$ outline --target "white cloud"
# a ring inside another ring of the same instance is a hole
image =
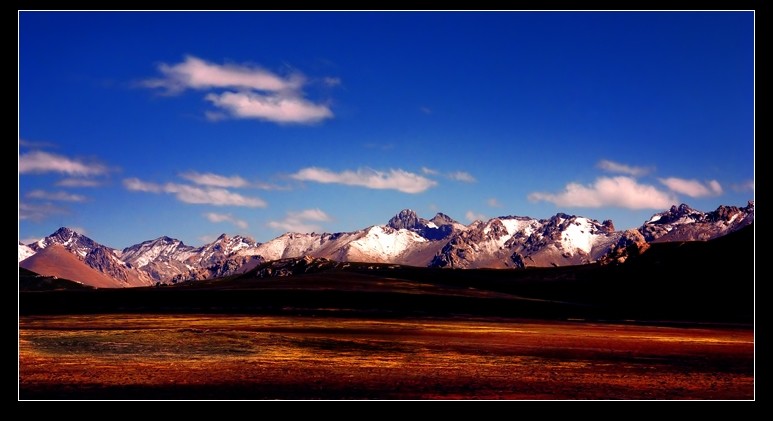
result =
[[[52,192],[41,190],[33,190],[26,194],[27,197],[36,199],[56,201],[77,202],[82,202],[86,201],[86,197],[82,195],[73,194],[62,191]]]
[[[63,187],[97,187],[103,184],[96,180],[91,179],[75,178],[65,178],[55,183],[55,185]]]
[[[708,186],[711,191],[716,195],[720,195],[724,192],[719,182],[715,180],[711,180],[709,181],[708,182]]]
[[[32,173],[37,173],[56,172],[74,176],[91,176],[104,174],[108,172],[108,168],[101,164],[97,163],[89,163],[59,155],[41,151],[33,151],[19,156],[19,174]]]
[[[470,174],[464,171],[455,171],[457,172],[452,172],[447,174],[447,177],[453,180],[470,183],[476,182],[476,179]]]
[[[485,221],[486,220],[486,216],[482,214],[473,212],[472,210],[468,210],[465,214],[466,219],[470,222],[473,222],[477,220]]]
[[[179,93],[189,88],[210,91],[204,98],[220,110],[205,112],[206,118],[211,121],[221,120],[229,116],[236,118],[253,118],[280,123],[315,123],[334,116],[328,105],[315,103],[305,98],[302,89],[307,82],[304,76],[297,72],[283,77],[257,66],[211,63],[193,56],[187,56],[183,62],[175,65],[161,64],[158,69],[165,77],[161,79],[152,79],[142,82],[143,86],[151,88],[164,88],[169,95]],[[321,81],[330,87],[340,83],[340,79],[328,77]]]
[[[313,209],[308,209],[298,212],[288,212],[288,216],[297,219],[315,221],[321,222],[330,221],[331,219],[325,212],[317,208]]]
[[[641,176],[645,175],[649,173],[653,170],[652,168],[631,166],[625,164],[619,163],[609,160],[601,160],[597,163],[597,167],[607,172],[623,174],[628,175],[635,177]]]
[[[244,179],[238,176],[225,176],[212,173],[199,173],[194,171],[190,171],[179,175],[181,177],[199,185],[228,188],[229,187],[235,188],[248,186],[248,182]]]
[[[64,214],[68,213],[67,209],[49,203],[39,204],[33,204],[25,202],[19,202],[19,219],[24,220],[41,221],[55,214]]]
[[[209,204],[217,206],[232,206],[255,207],[266,207],[266,202],[261,199],[253,197],[249,197],[220,188],[202,188],[180,184],[168,183],[164,185],[164,192],[176,194],[179,201],[194,204]]]
[[[492,198],[494,197],[490,198],[487,201],[488,206],[498,208],[502,207],[502,205],[498,200],[497,198]]]
[[[127,178],[129,179],[124,179],[123,183],[126,188],[131,191],[139,191],[144,192],[159,193],[163,191],[163,189],[161,185],[155,183],[142,181],[137,178]]]
[[[210,221],[214,223],[227,222],[231,223],[239,228],[244,229],[248,229],[248,224],[246,221],[236,218],[230,214],[225,214],[210,212],[203,215]]]
[[[303,181],[312,181],[320,183],[332,183],[364,187],[374,189],[391,189],[411,194],[420,193],[436,185],[437,182],[416,174],[399,169],[392,169],[386,172],[369,169],[359,169],[355,171],[348,170],[337,173],[324,168],[310,167],[302,169],[289,177]]]
[[[135,178],[124,179],[124,186],[129,190],[156,193],[162,193],[175,194],[178,200],[185,203],[198,204],[208,204],[218,206],[267,207],[266,202],[259,198],[253,197],[248,197],[222,188],[208,187],[199,187],[174,183],[167,183],[163,185],[150,182],[145,182]]]
[[[162,79],[151,79],[143,82],[144,86],[152,88],[165,88],[171,93],[177,93],[188,88],[199,89],[224,88],[228,87],[243,88],[274,92],[299,89],[304,81],[302,76],[296,74],[283,78],[271,72],[256,66],[251,66],[227,64],[221,65],[211,63],[193,56],[186,56],[184,62],[174,65],[163,64],[159,65],[159,70],[166,77]]]
[[[696,198],[701,197],[721,195],[723,190],[718,181],[714,180],[708,181],[704,184],[694,179],[689,180],[673,177],[667,178],[659,178],[659,181],[671,190],[678,193],[684,194],[690,197]]]
[[[632,209],[665,209],[678,201],[672,194],[658,190],[655,186],[637,183],[634,178],[623,176],[616,177],[600,177],[591,185],[586,186],[578,183],[567,184],[564,191],[555,194],[551,193],[535,192],[528,195],[529,201],[545,201],[553,203],[558,206],[595,208],[607,206],[611,206]]]
[[[238,118],[254,118],[281,123],[312,123],[333,117],[333,113],[328,106],[316,104],[297,96],[266,95],[253,92],[225,92],[220,94],[210,93],[204,98],[217,107],[224,109],[229,112],[231,116]]]
[[[426,167],[422,167],[421,170],[423,174],[430,175],[438,175],[439,173],[439,171]]]
[[[279,221],[269,221],[267,225],[272,228],[282,231],[303,233],[318,232],[322,230],[320,226],[310,222],[321,222],[330,221],[331,219],[326,213],[319,209],[308,209],[296,212],[289,211],[284,219]]]

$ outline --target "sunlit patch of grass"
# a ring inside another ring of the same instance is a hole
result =
[[[20,321],[20,390],[51,390],[54,397],[64,384],[77,397],[79,388],[148,387],[174,391],[179,385],[199,385],[210,393],[233,386],[245,392],[264,390],[254,397],[314,397],[359,396],[405,398],[428,397],[603,397],[644,398],[676,396],[699,397],[750,397],[753,389],[753,331],[746,329],[694,329],[576,323],[468,320],[384,320],[224,315],[129,315],[49,316],[22,317]],[[289,396],[272,390],[290,390]]]

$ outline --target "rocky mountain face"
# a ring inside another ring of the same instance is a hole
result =
[[[151,285],[155,282],[147,273],[137,270],[120,259],[118,251],[100,244],[87,237],[63,226],[51,235],[29,245],[30,249],[36,252],[56,244],[60,245],[88,266],[115,279],[124,286],[144,286]]]
[[[120,254],[121,258],[128,264],[147,273],[157,282],[166,283],[210,278],[240,273],[240,269],[246,270],[263,261],[259,256],[250,255],[250,251],[255,249],[259,244],[247,237],[237,236],[230,237],[224,234],[213,242],[197,248],[185,245],[182,241],[164,236],[154,240],[144,242],[124,249]]]
[[[615,232],[609,220],[602,223],[582,217],[560,213],[548,219],[539,220],[525,217],[509,216],[494,218],[484,223],[479,221],[470,225],[467,230],[458,233],[449,241],[433,259],[429,266],[459,268],[500,267],[557,266],[584,264],[594,262],[609,250],[609,246],[619,238],[620,233]]]
[[[632,229],[624,231],[617,241],[612,245],[607,253],[599,259],[599,263],[604,264],[617,264],[624,263],[629,257],[636,256],[643,254],[650,246],[642,234],[637,230]]]
[[[754,201],[749,201],[746,207],[726,206],[719,206],[716,210],[705,213],[694,209],[685,204],[678,206],[672,206],[669,210],[656,214],[641,226],[639,230],[648,242],[685,241],[704,241],[723,236],[750,224],[754,221]]]
[[[440,240],[448,237],[456,230],[463,230],[463,226],[445,214],[439,213],[430,220],[419,218],[413,210],[405,209],[389,220],[387,226],[396,230],[405,229],[409,230],[428,240]]]
[[[449,268],[521,268],[621,262],[631,256],[644,253],[651,242],[709,240],[737,230],[752,223],[754,218],[754,203],[750,202],[746,207],[724,206],[707,213],[695,210],[684,204],[656,214],[636,230],[617,231],[610,220],[600,222],[584,217],[559,213],[547,219],[537,219],[520,216],[502,216],[483,221],[476,221],[466,226],[440,212],[428,221],[409,209],[402,210],[384,225],[375,225],[358,231],[338,233],[287,233],[265,243],[258,243],[248,237],[222,235],[211,243],[198,247],[189,246],[178,240],[166,236],[143,242],[121,250],[111,249],[66,228],[61,228],[50,236],[29,245],[19,244],[19,262],[54,244],[60,245],[90,267],[119,281],[122,285],[136,286],[204,279],[239,274],[257,267],[264,268],[274,276],[278,273],[295,273],[299,268],[291,269],[271,262],[302,257],[340,262],[366,262]]]

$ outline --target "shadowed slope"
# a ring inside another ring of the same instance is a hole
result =
[[[76,281],[86,285],[102,288],[118,288],[123,286],[120,282],[90,267],[78,259],[59,244],[54,244],[39,251],[34,255],[20,262],[19,266],[45,276],[52,276]]]

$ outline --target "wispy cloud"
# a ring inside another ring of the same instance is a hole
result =
[[[476,213],[471,210],[468,210],[465,214],[466,219],[470,222],[473,222],[477,220],[484,221],[486,220],[486,216],[480,213]]]
[[[615,177],[600,177],[591,185],[584,185],[577,183],[567,184],[564,191],[557,193],[551,193],[535,192],[528,195],[529,201],[544,201],[553,203],[558,206],[567,207],[580,207],[595,208],[609,206],[633,209],[659,209],[666,208],[677,202],[676,196],[659,190],[651,185],[639,184],[633,177],[617,176]]]
[[[207,204],[217,206],[234,206],[251,207],[255,208],[260,207],[266,207],[267,203],[260,198],[244,196],[233,192],[223,188],[211,187],[200,187],[174,183],[159,184],[150,182],[146,182],[136,178],[128,178],[123,181],[124,187],[131,191],[137,191],[155,193],[163,193],[174,194],[179,201],[192,204]]]
[[[695,198],[721,195],[723,190],[719,182],[715,180],[708,181],[704,184],[694,179],[684,179],[673,177],[667,178],[659,178],[658,180],[672,191],[686,195]]]
[[[108,172],[108,168],[103,164],[92,162],[86,162],[61,155],[40,151],[32,151],[19,156],[19,174],[56,172],[74,176],[88,176],[101,175]]]
[[[331,87],[340,86],[342,82],[340,78],[336,77],[325,77],[323,78],[323,82],[326,86]]]
[[[48,142],[35,141],[31,141],[24,139],[19,138],[19,146],[22,147],[38,149],[55,148],[56,146],[55,144]]]
[[[30,245],[30,244],[38,241],[44,237],[24,237],[26,238],[21,238],[20,237],[19,242],[26,245]]]
[[[643,176],[653,171],[654,169],[650,167],[642,167],[632,166],[616,162],[609,160],[603,159],[598,162],[596,166],[604,171],[614,173],[623,174],[635,177]]]
[[[386,151],[391,150],[395,148],[395,144],[391,143],[380,144],[378,143],[374,143],[370,142],[372,143],[366,143],[363,145],[365,148],[372,149],[378,149],[384,151]]]
[[[316,104],[298,96],[267,95],[253,92],[226,92],[218,94],[212,93],[205,95],[205,99],[214,105],[229,112],[232,117],[239,118],[253,118],[281,123],[312,123],[333,117],[333,113],[327,105]]]
[[[55,214],[64,214],[68,213],[68,209],[57,206],[50,203],[36,204],[20,201],[19,204],[19,219],[22,220],[41,221]]]
[[[753,179],[751,179],[738,184],[733,184],[731,187],[734,191],[739,192],[747,192],[749,191],[754,192],[754,184],[755,184]]]
[[[437,182],[417,174],[399,169],[392,169],[388,171],[378,171],[370,169],[347,170],[340,172],[334,172],[324,168],[308,167],[290,175],[291,178],[302,181],[311,181],[321,183],[331,183],[364,187],[374,189],[390,189],[412,194],[420,193],[436,185]]]
[[[428,115],[432,114],[432,109],[428,107],[424,106],[422,106],[418,109],[423,113]]]
[[[123,181],[125,188],[131,191],[136,191],[156,193],[160,193],[163,191],[163,187],[159,184],[148,182],[143,181],[136,178],[128,178]]]
[[[438,170],[426,167],[422,167],[421,170],[423,174],[428,175],[440,175],[451,180],[472,183],[477,181],[474,176],[469,173],[465,171],[455,171],[446,173],[442,173]]]
[[[66,178],[56,182],[55,185],[62,187],[97,187],[102,185],[101,182],[93,179],[79,178]]]
[[[248,186],[262,190],[273,191],[283,191],[292,190],[292,186],[288,185],[282,185],[271,183],[264,182],[260,181],[254,181]]]
[[[266,202],[261,199],[253,197],[249,197],[220,188],[200,188],[181,184],[167,183],[164,187],[165,192],[175,194],[179,201],[194,204],[209,204],[217,206],[236,206],[257,208],[267,206]]]
[[[502,206],[502,205],[498,200],[497,198],[492,198],[494,197],[490,198],[487,201],[488,206],[496,208],[501,208]]]
[[[249,224],[245,221],[237,218],[230,214],[226,214],[211,212],[203,214],[211,222],[216,223],[227,222],[231,223],[241,229],[247,229]]]
[[[272,228],[282,231],[304,233],[317,232],[323,229],[313,222],[324,222],[332,220],[329,215],[319,209],[307,209],[295,212],[292,211],[288,212],[285,218],[279,221],[269,221],[267,225]]]
[[[158,69],[165,77],[158,79],[149,79],[142,82],[145,87],[166,89],[171,93],[178,93],[188,89],[233,88],[244,88],[275,92],[300,89],[304,81],[302,75],[294,74],[284,78],[258,66],[227,64],[219,65],[188,55],[182,63],[171,65],[161,63]]]
[[[86,201],[86,197],[82,195],[74,194],[63,191],[51,192],[43,190],[33,190],[26,194],[28,198],[45,200],[54,201],[77,202],[82,202]]]
[[[182,173],[179,176],[199,185],[228,188],[233,188],[244,187],[249,184],[246,180],[238,176],[225,176],[212,173],[200,173],[193,171]]]
[[[83,227],[79,226],[68,226],[69,229],[79,234],[84,235],[88,235],[88,231]]]
[[[215,235],[203,235],[198,237],[198,238],[202,243],[206,244],[211,243],[217,239],[219,237]]]
[[[211,91],[204,98],[218,108],[218,112],[207,111],[206,115],[209,120],[216,121],[228,116],[236,118],[254,118],[279,123],[315,123],[334,116],[328,105],[313,102],[305,98],[302,89],[308,82],[302,74],[296,72],[285,76],[281,76],[258,66],[230,64],[215,64],[193,56],[186,56],[184,61],[175,65],[161,64],[158,69],[165,77],[145,80],[140,85],[150,88],[162,88],[167,94],[174,95],[188,89],[204,90]],[[322,80],[328,86],[340,85],[340,79],[329,77]]]
[[[453,180],[458,181],[469,183],[473,183],[477,181],[470,173],[463,171],[456,171],[447,174],[447,177]]]

